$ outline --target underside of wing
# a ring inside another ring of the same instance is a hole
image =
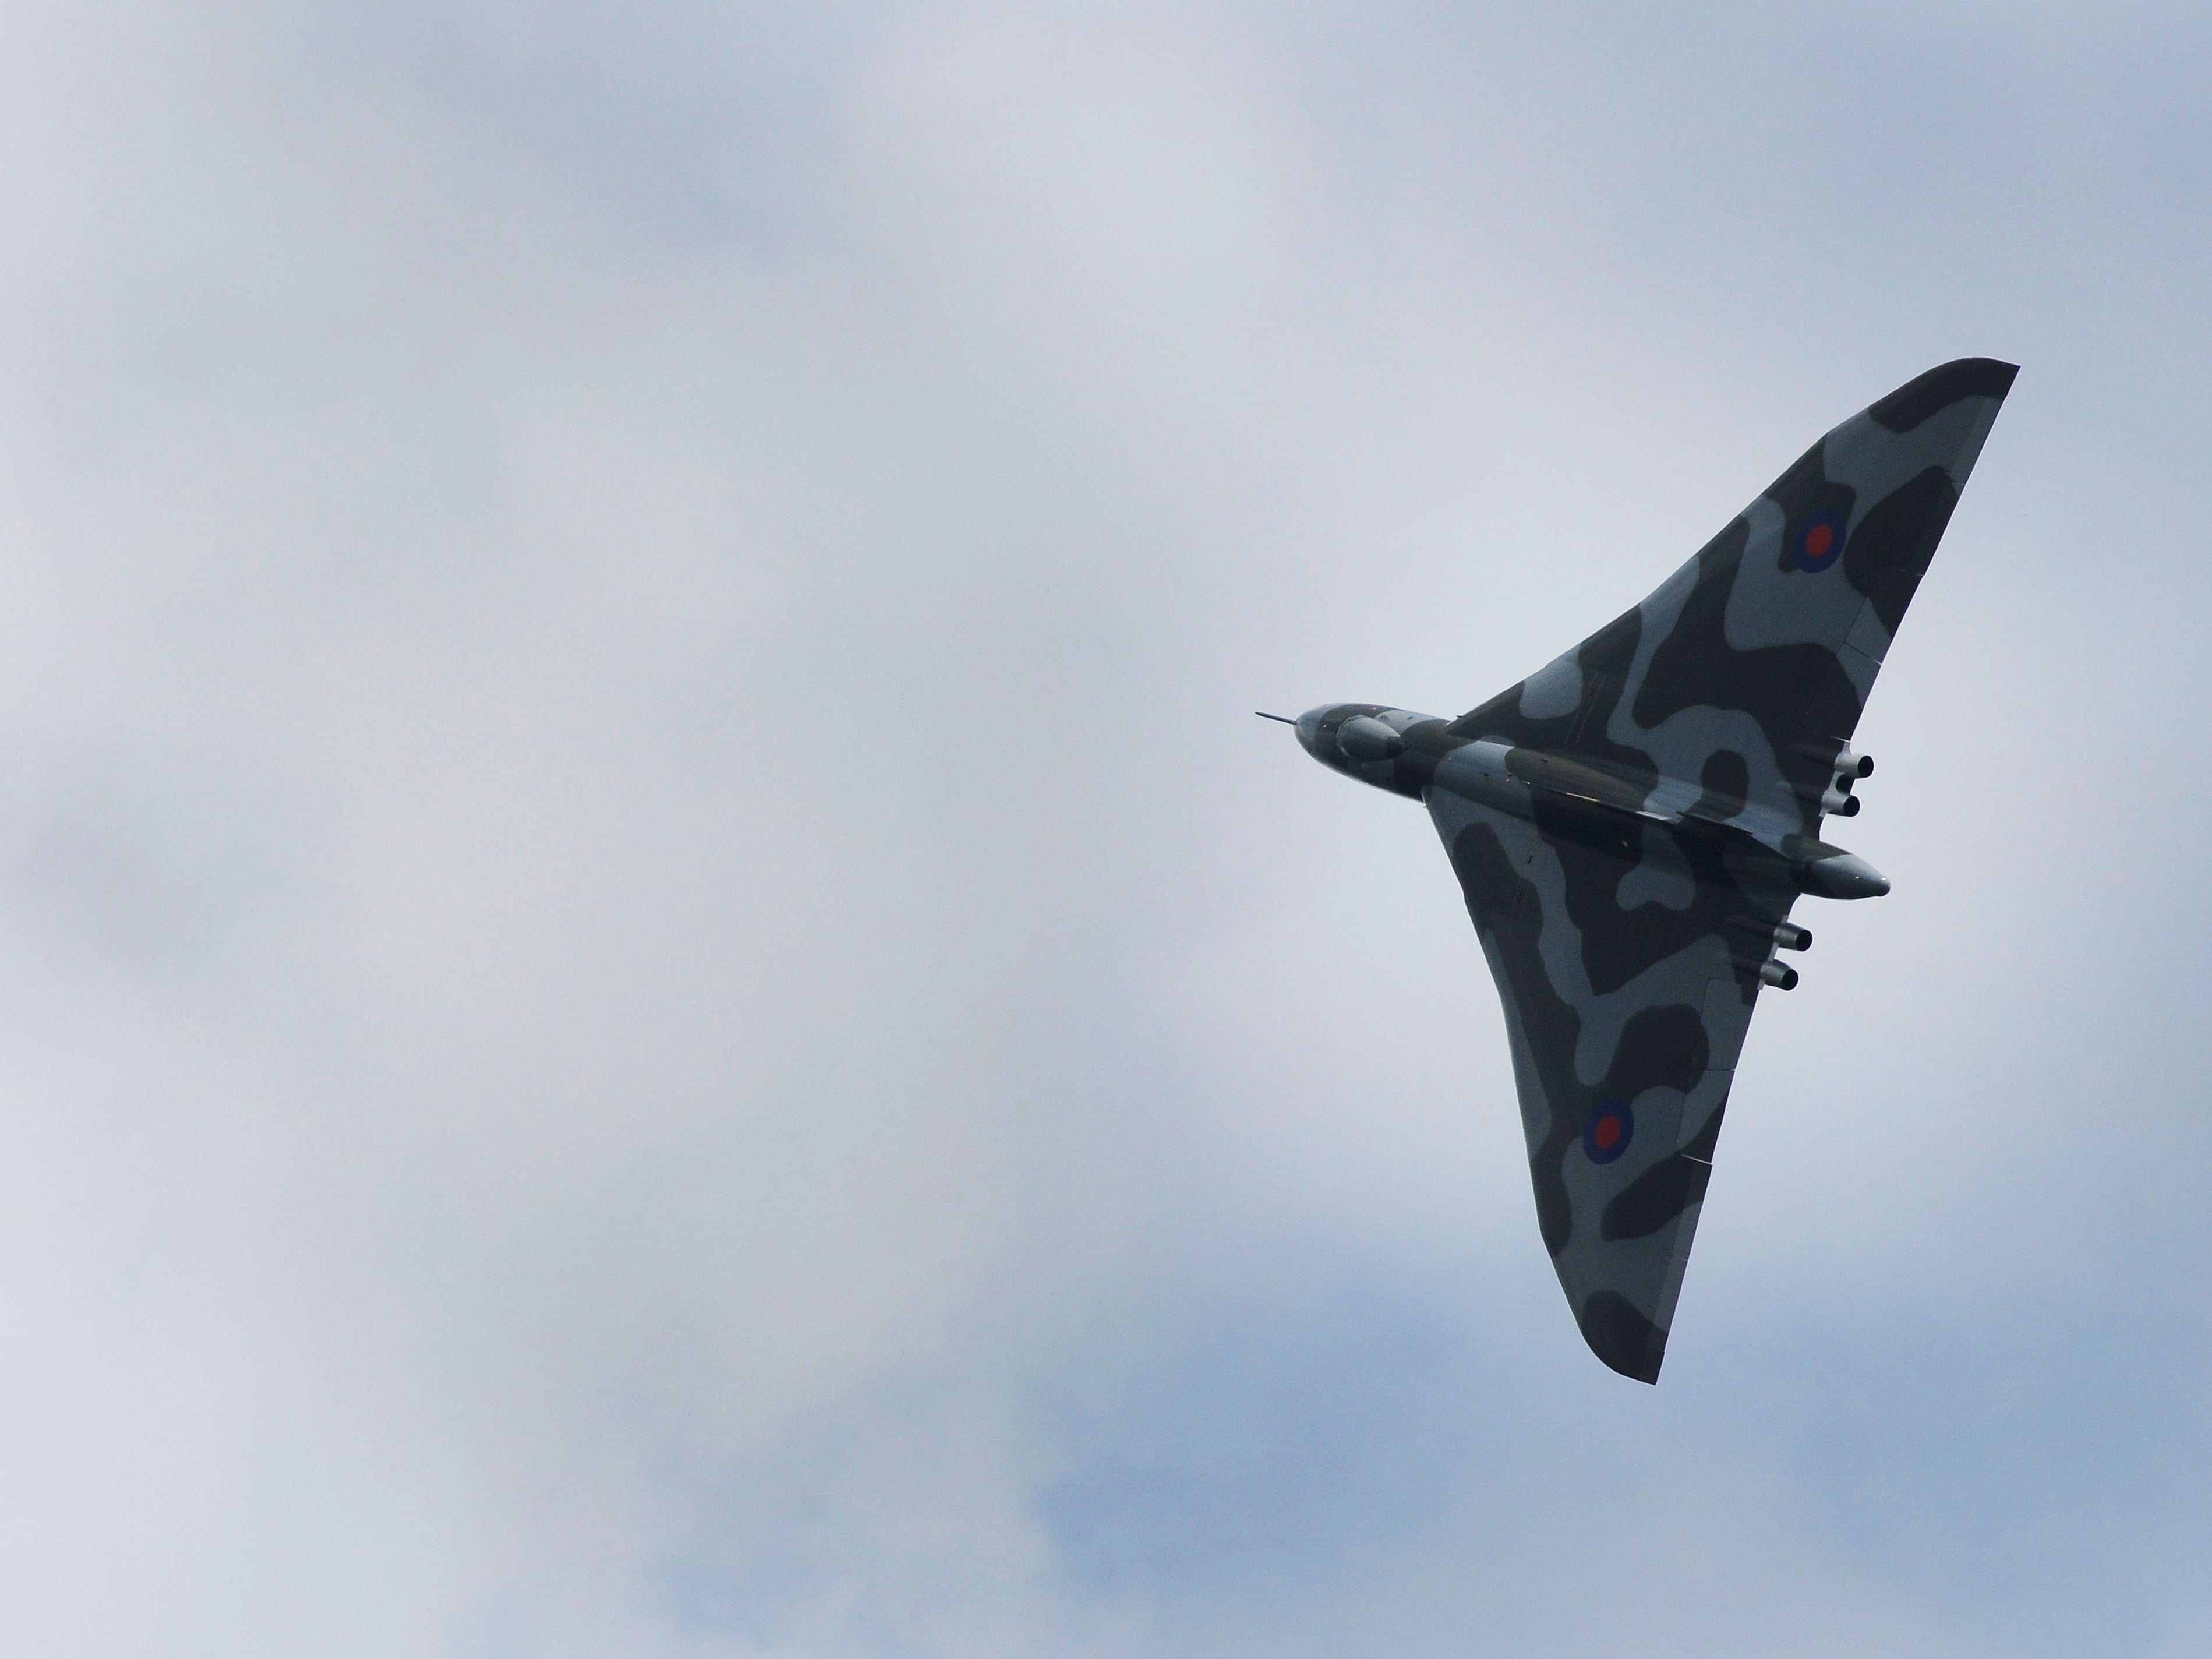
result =
[[[1586,755],[1680,798],[1657,803],[1772,832],[1816,834],[1829,760],[1852,734],[1886,652],[1928,566],[2017,370],[1991,359],[1963,359],[1919,376],[1828,434],[1646,600],[1533,676],[1451,723],[1452,734]]]
[[[1716,836],[1701,826],[1576,817],[1571,804],[1540,805],[1534,823],[1435,789],[1428,805],[1455,866],[1504,1004],[1541,1232],[1585,1340],[1609,1367],[1648,1383],[1657,1377],[1736,1062],[1759,984],[1758,971],[1796,895],[1765,853],[1745,837]]]

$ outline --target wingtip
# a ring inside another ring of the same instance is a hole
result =
[[[2002,403],[2018,372],[2018,366],[1991,358],[1960,358],[1936,367],[1911,380],[1869,406],[1867,413],[1879,424],[1899,434],[1911,430],[1942,410],[1971,395],[1987,397]]]
[[[1602,1362],[1620,1374],[1646,1384],[1656,1384],[1663,1361],[1668,1334],[1618,1292],[1607,1290],[1592,1293],[1581,1310],[1578,1322],[1588,1346]]]

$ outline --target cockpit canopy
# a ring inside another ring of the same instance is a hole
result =
[[[1407,776],[1402,762],[1409,751],[1406,733],[1415,726],[1440,723],[1437,717],[1383,705],[1347,702],[1310,709],[1294,722],[1298,739],[1311,757],[1333,769],[1395,793],[1419,796],[1419,784]]]

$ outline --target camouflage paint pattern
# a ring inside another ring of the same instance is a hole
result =
[[[1451,860],[1504,1006],[1542,1237],[1588,1344],[1613,1369],[1648,1383],[1657,1378],[1734,1073],[1759,989],[1797,982],[1775,953],[1811,943],[1788,915],[1798,896],[1878,896],[1888,884],[1867,865],[1820,838],[1824,817],[1857,811],[1851,787],[1872,768],[1848,746],[1873,683],[2017,370],[1991,359],[1966,359],[1931,369],[1829,433],[1644,602],[1510,690],[1452,720],[1370,703],[1311,709],[1294,724],[1307,751],[1338,770],[1426,804]]]

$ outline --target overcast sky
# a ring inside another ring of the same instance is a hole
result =
[[[26,1655],[574,1656],[2199,1655],[2212,1650],[2212,1099],[2208,1099],[2206,387],[2212,383],[2212,23],[2199,6],[740,5],[22,3],[0,17],[0,1624]],[[1538,1239],[1497,996],[1426,815],[1319,769],[1249,711],[1359,698],[1456,714],[1640,599],[1828,427],[1931,364],[1976,354],[2023,368],[1858,734],[1881,765],[1843,839],[1895,882],[1884,902],[1800,909],[1820,936],[1799,991],[1761,1000],[1659,1387],[1620,1379],[1585,1351]]]

